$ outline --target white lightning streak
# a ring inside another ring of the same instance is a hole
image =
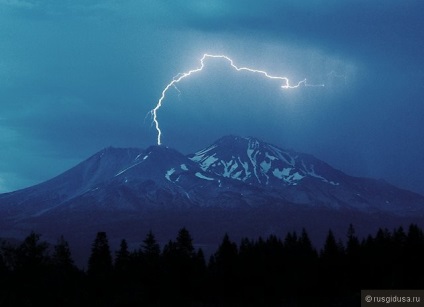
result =
[[[181,73],[177,74],[169,84],[163,90],[155,108],[150,111],[152,115],[154,124],[157,131],[157,144],[161,146],[161,136],[162,134],[157,117],[157,112],[160,108],[166,96],[167,91],[172,87],[177,89],[176,84],[195,73],[202,71],[205,66],[204,61],[208,58],[216,58],[223,59],[227,60],[234,69],[238,71],[246,71],[254,73],[260,74],[269,79],[280,80],[284,82],[281,86],[282,89],[291,89],[300,87],[302,85],[308,87],[323,87],[325,84],[308,84],[306,79],[300,81],[294,85],[290,85],[289,79],[287,77],[279,76],[273,76],[262,70],[258,70],[246,67],[239,67],[235,65],[232,59],[227,56],[223,55],[218,55],[204,54],[200,61],[200,67]]]

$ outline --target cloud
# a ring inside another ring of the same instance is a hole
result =
[[[4,5],[15,8],[31,9],[37,6],[38,5],[36,1],[15,0],[14,0],[0,0],[0,5]]]
[[[155,143],[156,135],[148,120],[143,126],[144,116],[155,104],[164,86],[179,72],[196,67],[203,52],[228,54],[240,65],[269,70],[274,74],[284,74],[295,80],[307,78],[311,81],[333,83],[323,91],[303,90],[274,94],[276,90],[258,80],[235,78],[222,66],[223,70],[216,69],[220,63],[211,63],[203,74],[180,85],[181,100],[175,95],[165,102],[160,114],[167,144],[182,150],[196,149],[231,131],[245,131],[281,145],[312,153],[317,152],[331,164],[335,161],[344,167],[348,164],[341,151],[357,161],[355,171],[365,161],[369,144],[375,148],[376,156],[381,151],[390,156],[392,148],[387,143],[396,143],[402,148],[415,146],[420,155],[422,150],[419,144],[408,145],[403,134],[420,130],[422,97],[420,84],[424,82],[424,63],[421,56],[424,39],[422,21],[423,1],[359,0],[260,1],[242,0],[186,0],[182,1],[162,0],[63,0],[0,0],[0,27],[6,35],[0,46],[0,92],[1,100],[0,141],[0,171],[4,182],[6,174],[15,173],[20,180],[41,180],[106,146],[147,146]],[[346,81],[327,77],[331,71],[346,75]],[[258,124],[258,134],[249,127],[249,119]],[[388,136],[388,128],[397,132],[395,142]],[[267,112],[271,113],[268,122],[260,117]],[[405,114],[406,109],[412,110],[409,118]],[[277,131],[267,128],[277,125]],[[225,112],[227,105],[233,113]]]
[[[411,57],[415,57],[421,54],[424,31],[419,30],[422,26],[422,13],[424,9],[424,1],[408,1],[404,2],[380,0],[374,1],[355,1],[351,0],[343,1],[276,1],[272,0],[267,2],[235,0],[237,1],[212,1],[216,4],[211,8],[206,5],[207,1],[184,1],[184,10],[185,26],[207,32],[234,33],[243,37],[256,36],[284,42],[289,41],[304,46],[314,45],[318,48],[336,54],[348,55],[352,57],[374,57],[374,59],[384,58],[393,60],[393,56],[398,56],[392,65],[406,65]],[[181,4],[173,4],[177,9]],[[388,44],[392,44],[390,48],[386,48]]]
[[[0,174],[0,193],[4,193],[10,191],[10,188],[6,185],[6,181],[2,178],[3,176],[4,175]]]

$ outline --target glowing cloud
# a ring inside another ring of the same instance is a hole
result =
[[[162,92],[161,96],[157,103],[156,107],[150,111],[153,119],[153,122],[157,131],[157,144],[161,146],[161,138],[162,134],[157,116],[157,112],[161,107],[164,100],[166,96],[167,91],[172,87],[176,88],[178,92],[179,91],[176,84],[188,77],[203,70],[205,66],[205,59],[223,59],[229,62],[230,66],[237,71],[246,71],[252,73],[259,74],[269,79],[278,80],[282,81],[281,88],[284,89],[292,89],[297,88],[301,86],[310,87],[324,87],[324,84],[309,84],[306,79],[302,80],[295,84],[291,86],[289,79],[283,76],[275,76],[271,75],[265,71],[261,70],[254,69],[247,67],[239,67],[235,65],[232,59],[227,56],[223,55],[218,55],[204,54],[200,61],[200,67],[181,73],[177,74],[170,83],[166,86]]]

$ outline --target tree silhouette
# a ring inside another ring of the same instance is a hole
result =
[[[6,263],[5,262],[3,256],[3,254],[0,250],[0,279],[2,278],[7,271]]]
[[[175,245],[176,251],[180,257],[187,259],[191,259],[195,256],[195,252],[193,244],[193,240],[188,230],[184,227],[179,230],[176,240],[176,244]]]
[[[9,290],[5,292],[7,299],[13,301],[12,305],[25,305],[29,300],[35,305],[48,301],[43,296],[49,285],[49,264],[50,259],[48,253],[48,249],[49,245],[45,242],[40,240],[41,235],[31,232],[24,240],[21,244],[16,247],[10,245],[6,246],[3,250],[7,259],[8,264],[12,272],[9,282]]]
[[[141,249],[141,256],[142,264],[141,271],[143,284],[146,289],[146,299],[151,302],[155,303],[159,300],[161,287],[161,279],[162,277],[160,247],[151,229],[147,234],[143,242]]]
[[[405,242],[405,272],[407,272],[404,277],[405,277],[405,287],[410,289],[414,288],[416,289],[420,289],[424,288],[424,265],[423,261],[424,257],[424,235],[422,230],[415,224],[411,224],[408,229],[408,231]]]
[[[54,305],[61,306],[71,306],[78,305],[78,298],[75,294],[79,292],[80,285],[83,281],[82,274],[75,265],[73,260],[68,242],[67,242],[62,235],[57,241],[53,248],[53,253],[51,257],[51,271],[49,277],[50,286],[49,287],[54,297]]]
[[[143,241],[142,250],[145,256],[149,258],[158,258],[160,255],[160,247],[156,240],[154,235],[152,231],[150,230]]]
[[[196,255],[193,244],[193,240],[189,232],[186,228],[181,228],[179,231],[175,242],[171,241],[163,247],[163,267],[166,277],[166,284],[167,290],[171,295],[166,299],[172,299],[180,304],[186,304],[190,297],[194,297],[194,294],[196,286],[194,283],[196,272],[196,267],[195,263]]]
[[[354,227],[352,224],[350,224],[347,233],[347,237],[346,252],[350,257],[357,256],[357,255],[359,252],[360,244],[359,240],[356,235]]]
[[[352,224],[350,224],[347,232],[346,255],[346,274],[351,277],[347,281],[350,289],[355,292],[358,293],[361,289],[360,281],[363,276],[363,268],[361,264],[361,245],[357,236],[356,235],[354,227]]]
[[[343,246],[339,243],[341,242],[337,242],[333,233],[330,229],[329,231],[324,245],[324,247],[321,253],[321,257],[325,262],[330,263],[334,263],[339,261],[343,254]]]
[[[22,244],[17,247],[15,256],[16,258],[15,266],[16,264],[15,270],[30,273],[36,274],[41,272],[47,266],[49,262],[48,249],[49,246],[47,242],[40,241],[41,235],[31,232],[31,234],[25,238]]]
[[[324,246],[320,256],[321,264],[322,288],[322,292],[326,297],[330,297],[334,296],[334,293],[340,294],[345,287],[344,283],[346,274],[344,264],[344,248],[341,242],[337,242],[333,233],[331,230],[329,230]]]
[[[74,270],[75,268],[74,262],[72,258],[71,251],[68,242],[63,238],[65,237],[61,236],[54,247],[54,251],[52,255],[52,264],[57,268],[64,270]]]
[[[214,262],[210,266],[215,279],[214,283],[217,287],[217,291],[219,291],[226,302],[227,300],[233,299],[236,294],[236,289],[238,269],[238,249],[236,244],[230,240],[228,234],[225,234],[221,243],[218,248],[217,252],[214,255]]]
[[[128,250],[128,245],[126,240],[122,238],[120,245],[120,249],[116,252],[114,266],[115,271],[119,274],[121,274],[127,277],[128,270],[130,269],[130,253]]]
[[[106,233],[104,232],[98,232],[92,244],[91,253],[88,262],[87,277],[88,275],[88,287],[90,295],[89,299],[90,305],[106,306],[107,302],[111,300],[113,293],[112,274],[113,266],[111,253]]]
[[[0,249],[0,288],[1,290],[0,291],[4,291],[5,289],[5,287],[4,282],[5,284],[9,276],[8,275],[9,271],[4,260],[3,255],[3,253]],[[4,305],[3,304],[2,302],[3,302],[2,298],[0,298],[0,306]]]
[[[98,232],[92,246],[91,254],[89,258],[88,264],[88,268],[87,272],[89,276],[97,277],[101,278],[108,277],[112,271],[112,259],[109,245],[106,233],[104,232]]]
[[[69,245],[63,237],[59,238],[49,257],[49,245],[40,239],[40,235],[33,232],[19,244],[2,244],[0,251],[0,306],[161,306],[165,305],[192,306],[356,306],[362,288],[420,289],[424,287],[424,233],[417,225],[410,225],[406,233],[402,227],[393,230],[381,229],[361,241],[356,236],[354,228],[350,224],[346,239],[346,247],[329,231],[319,255],[312,245],[306,230],[299,235],[289,232],[283,241],[273,234],[265,239],[242,239],[239,249],[226,233],[206,267],[203,251],[194,249],[192,236],[185,227],[179,230],[176,240],[166,244],[161,255],[160,248],[151,230],[137,251],[129,251],[127,240],[122,240],[119,249],[116,253],[114,270],[106,233],[98,232],[93,243],[87,272],[77,270],[73,262]]]

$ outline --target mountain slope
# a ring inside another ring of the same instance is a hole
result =
[[[313,177],[334,185],[339,185],[335,181],[342,173],[335,170],[326,164],[310,156],[289,151],[285,151],[273,145],[262,142],[254,138],[244,138],[228,136],[222,138],[209,147],[196,153],[189,158],[193,161],[198,162],[203,170],[224,177],[243,181],[247,183],[259,185],[264,185],[272,187],[280,187],[290,185],[296,185],[305,177]],[[319,173],[325,173],[329,179],[322,177]]]
[[[424,219],[424,197],[415,193],[399,189],[383,181],[349,176],[313,156],[282,149],[254,138],[225,136],[206,148],[187,156],[164,146],[152,146],[146,149],[130,149],[108,148],[97,153],[73,168],[54,178],[38,185],[10,193],[0,195],[0,235],[13,237],[26,235],[31,230],[40,231],[52,240],[61,234],[66,234],[78,242],[99,230],[108,230],[116,240],[125,238],[138,238],[151,228],[163,239],[169,239],[179,227],[186,226],[193,230],[204,244],[216,243],[225,231],[240,235],[262,235],[305,227],[312,228],[317,236],[324,236],[329,227],[344,231],[349,223],[360,225],[362,231],[371,231],[377,226],[395,227],[402,223],[422,223]]]
[[[191,160],[197,162],[202,170],[208,174],[231,179],[259,187],[270,195],[275,194],[281,198],[292,203],[318,205],[336,208],[349,207],[353,209],[378,212],[379,211],[390,212],[400,214],[415,214],[423,210],[424,198],[417,194],[397,188],[383,181],[349,176],[333,168],[324,162],[310,155],[284,150],[254,138],[246,138],[227,136],[222,138],[210,146],[190,156]]]
[[[0,211],[6,212],[10,219],[14,213],[20,216],[40,215],[57,207],[71,204],[77,199],[91,198],[93,203],[107,204],[117,210],[137,206],[160,204],[166,200],[168,206],[221,206],[225,203],[253,206],[263,203],[288,203],[319,206],[333,208],[348,208],[364,211],[383,211],[403,215],[414,214],[423,211],[424,198],[417,194],[397,188],[383,181],[349,176],[310,155],[285,150],[253,138],[245,138],[234,136],[226,136],[204,149],[187,156],[167,147],[153,146],[146,149],[129,149],[107,148],[94,155],[70,170],[44,183],[19,191],[0,195]]]

